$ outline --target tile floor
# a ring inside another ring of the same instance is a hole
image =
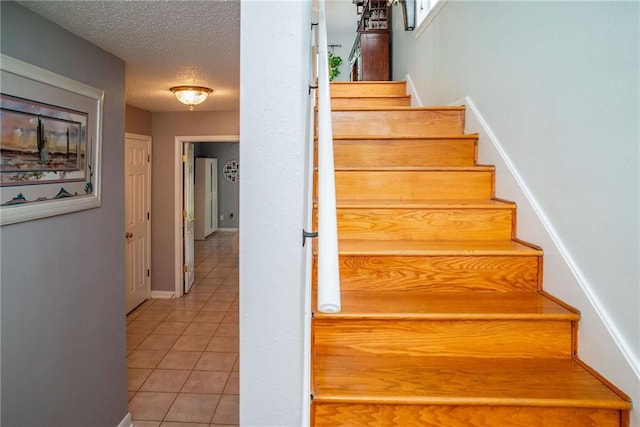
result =
[[[147,301],[127,315],[127,332],[129,409],[136,427],[222,427],[239,425],[239,388],[238,260],[238,255],[232,252],[232,238],[235,232],[217,231],[205,240],[195,242],[195,283],[190,293],[180,299],[153,299]]]

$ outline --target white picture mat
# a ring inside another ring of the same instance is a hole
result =
[[[102,126],[104,91],[40,68],[5,55],[0,55],[0,89],[2,93],[30,100],[88,113],[87,134],[87,143],[92,156],[87,160],[91,166],[93,191],[89,194],[80,194],[69,198],[40,201],[8,206],[0,206],[0,225],[4,225],[77,211],[99,207],[101,203],[101,187],[100,182],[101,166]],[[30,200],[39,191],[45,191],[45,187],[52,184],[29,184],[31,185],[4,187],[0,188],[3,203],[7,197],[5,192],[30,194]]]

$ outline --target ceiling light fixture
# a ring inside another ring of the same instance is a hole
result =
[[[213,92],[213,90],[209,88],[200,86],[178,86],[170,88],[170,89],[175,95],[180,102],[189,106],[189,110],[192,111],[194,106],[199,104],[205,101],[209,94]]]

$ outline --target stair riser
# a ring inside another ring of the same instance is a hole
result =
[[[474,166],[476,156],[476,140],[464,138],[458,139],[449,139],[423,140],[416,139],[400,140],[334,140],[334,163],[336,168],[355,167],[420,166]],[[316,151],[315,163],[317,166],[317,149]]]
[[[339,239],[362,239],[385,240],[410,239],[423,240],[429,239],[438,240],[491,240],[510,239],[512,235],[514,217],[512,209],[411,209],[407,208],[387,209],[350,209],[342,208],[337,211]]]
[[[343,290],[402,291],[466,292],[472,291],[523,292],[534,292],[538,289],[541,272],[541,258],[534,256],[433,256],[428,257],[412,256],[353,256],[341,255],[339,259],[340,267],[341,286]],[[316,276],[314,270],[314,282]]]
[[[572,322],[559,320],[386,320],[353,320],[341,318],[336,320],[330,319],[314,319],[314,346],[316,354],[325,355],[359,356],[366,355],[385,355],[389,357],[406,356],[469,357],[516,357],[569,358],[572,354]]]
[[[340,199],[349,200],[349,199],[358,200],[366,199],[371,200],[404,200],[447,199],[488,199],[493,198],[493,172],[489,171],[335,171],[336,193]]]
[[[464,134],[464,110],[407,110],[397,111],[393,110],[377,111],[332,111],[333,136],[339,136],[357,135],[362,136],[404,136],[411,137],[460,135]]]
[[[332,97],[343,96],[378,96],[393,95],[402,96],[406,95],[406,82],[363,82],[351,83],[341,82],[339,83],[332,83],[330,86],[330,92]]]
[[[314,401],[312,405],[312,415],[315,427],[363,427],[400,425],[410,427],[485,427],[489,426],[514,427],[619,427],[623,424],[621,411],[615,410],[583,408],[522,407],[514,406],[485,406],[396,404],[321,403]],[[402,420],[401,425],[396,422]]]
[[[331,100],[331,108],[352,108],[359,107],[363,108],[376,107],[399,106],[411,106],[411,98],[406,96],[399,96],[395,97],[347,97],[349,98],[341,97],[333,97]]]
[[[541,276],[541,260],[534,256],[523,257],[519,256],[435,256],[428,257],[412,256],[352,256],[340,255],[339,260],[340,268],[341,290],[399,291],[466,292],[470,291],[509,292],[534,292],[538,289]],[[317,275],[314,269],[314,289]],[[314,268],[316,265],[314,256]]]

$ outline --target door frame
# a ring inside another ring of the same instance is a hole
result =
[[[239,143],[240,139],[239,135],[215,135],[193,136],[175,136],[174,153],[174,246],[175,293],[173,297],[178,298],[183,295],[183,287],[184,275],[182,271],[183,259],[184,255],[183,251],[182,236],[182,212],[183,186],[182,157],[183,147],[184,143],[213,142],[232,142]]]
[[[153,160],[152,145],[152,137],[147,135],[125,132],[125,154],[126,152],[126,139],[133,139],[140,140],[146,142],[147,150],[149,157],[147,164],[147,179],[145,184],[146,190],[146,203],[149,215],[151,212],[151,204],[152,200],[151,196],[152,190],[152,164]],[[149,275],[145,277],[147,298],[149,300],[152,296],[152,275],[151,277],[152,268],[151,263],[152,259],[151,255],[152,247],[152,229],[151,225],[152,219],[150,215],[146,227],[147,252],[145,262],[149,271]]]

